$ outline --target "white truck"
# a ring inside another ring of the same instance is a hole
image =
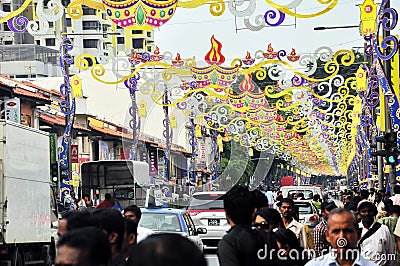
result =
[[[50,175],[50,149],[49,134],[45,132],[8,121],[0,120],[0,220],[1,224],[0,233],[0,265],[25,265],[29,264],[52,265],[52,256],[55,250],[51,226],[56,213],[55,203],[52,191]]]

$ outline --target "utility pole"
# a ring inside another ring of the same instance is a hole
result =
[[[390,113],[386,111],[389,110],[388,99],[388,97],[393,96],[392,93],[390,93],[385,95],[384,96],[385,101],[384,102],[386,115],[385,116],[385,133],[389,133],[392,132],[392,129]],[[396,185],[396,172],[397,156],[396,158],[396,164],[388,164],[390,169],[389,174],[389,180],[391,189],[391,193],[393,194],[393,190],[395,185]],[[388,82],[389,89],[392,90],[391,81],[391,60],[385,60],[384,63],[384,72]],[[383,29],[383,39],[384,39],[389,36],[390,36],[390,30]],[[391,5],[390,4],[390,0],[388,0],[386,3],[385,9],[389,9]],[[387,47],[385,53],[387,56],[390,52],[391,47]],[[385,13],[385,17],[390,20],[390,16],[389,13]]]
[[[165,172],[166,170],[165,177],[166,181],[169,181],[170,177],[170,159],[171,141],[170,122],[169,116],[169,112],[168,103],[169,105],[168,92],[167,86],[165,83],[164,88],[163,102],[164,116],[165,114],[164,123],[165,128],[164,135],[165,139],[166,137],[166,148],[164,152],[165,156],[164,155],[165,161]]]

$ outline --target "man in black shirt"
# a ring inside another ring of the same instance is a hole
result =
[[[269,258],[264,256],[266,251],[264,249],[265,247],[258,235],[256,230],[251,227],[252,220],[252,216],[255,210],[255,199],[254,194],[247,187],[239,186],[235,186],[224,195],[224,207],[227,220],[231,228],[219,243],[217,253],[220,266],[242,266],[265,265],[265,264]]]

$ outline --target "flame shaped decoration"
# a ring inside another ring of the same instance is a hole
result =
[[[252,92],[255,88],[255,87],[252,81],[252,75],[250,74],[246,74],[245,76],[244,74],[244,79],[242,81],[239,86],[239,89],[243,92],[247,92],[245,91]]]
[[[184,60],[181,59],[180,53],[177,53],[176,57],[174,57],[176,58],[172,60],[172,65],[177,66],[178,66],[178,67],[183,65],[184,64]]]
[[[270,43],[269,43],[267,50],[270,54],[271,53],[275,50],[272,48],[272,44]]]
[[[160,53],[159,48],[157,45],[154,51],[154,55],[158,55]]]
[[[278,53],[273,51],[275,50],[272,48],[272,44],[270,42],[269,44],[266,52],[263,53],[263,56],[268,59],[275,59],[277,57]]]
[[[292,62],[296,62],[298,59],[299,61],[300,55],[297,55],[295,50],[293,47],[292,50],[290,54],[290,55],[287,56],[288,60]]]
[[[212,46],[209,52],[206,54],[205,59],[206,62],[211,65],[214,64],[219,65],[225,62],[225,58],[222,54],[221,51],[222,45],[219,41],[214,38],[214,34],[211,38],[211,42]]]
[[[250,53],[248,50],[244,59],[242,59],[243,64],[247,65],[251,65],[255,62],[255,58],[252,58]]]
[[[248,52],[247,50],[246,57],[244,58],[248,59],[252,58],[251,57],[249,50]]]

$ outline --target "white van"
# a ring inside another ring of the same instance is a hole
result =
[[[294,193],[298,193],[296,194],[302,193],[304,194],[304,198],[301,200],[311,200],[315,194],[319,194],[321,197],[322,199],[322,191],[320,187],[316,186],[284,186],[279,189],[283,192],[282,193],[283,198],[287,198],[287,197],[291,198]]]

